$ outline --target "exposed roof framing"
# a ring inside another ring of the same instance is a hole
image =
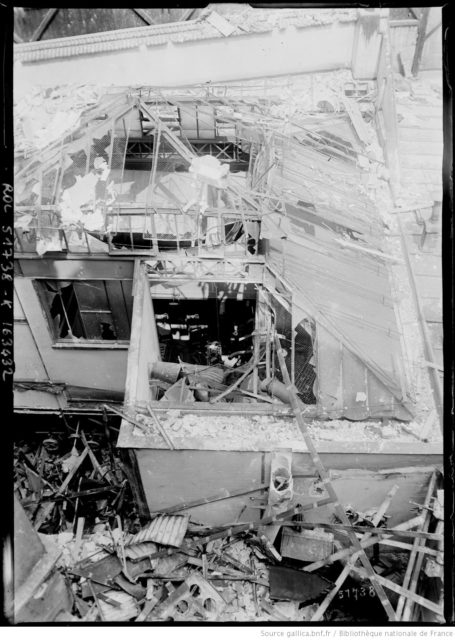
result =
[[[53,165],[58,166],[64,155],[89,149],[92,142],[110,132],[110,157],[117,136],[118,175],[123,185],[124,163],[130,123],[142,132],[142,115],[149,123],[145,138],[151,141],[150,154],[154,160],[146,179],[154,194],[153,204],[122,201],[114,204],[108,216],[118,221],[123,215],[126,230],[152,234],[154,249],[158,247],[157,239],[171,233],[174,225],[178,239],[177,220],[182,223],[186,237],[199,238],[199,219],[210,216],[235,222],[261,221],[261,237],[268,241],[266,261],[293,291],[292,309],[294,329],[306,318],[316,322],[316,343],[321,416],[360,419],[371,417],[393,417],[404,420],[411,419],[412,409],[401,359],[401,339],[396,323],[394,303],[388,280],[388,261],[394,258],[383,252],[383,224],[373,203],[362,184],[362,172],[352,159],[359,151],[341,133],[335,141],[324,133],[318,137],[317,132],[324,129],[324,116],[310,124],[288,120],[285,132],[279,117],[257,100],[221,99],[198,88],[173,94],[155,89],[133,96],[132,92],[106,99],[89,111],[74,129],[35,155],[18,174],[18,179],[42,174]],[[159,182],[174,171],[155,176],[160,143],[166,142],[165,163],[169,151],[188,165],[197,157],[183,131],[167,112],[169,104],[181,113],[195,103],[210,130],[216,117],[233,125],[236,139],[251,146],[249,178],[240,184],[232,173],[225,191],[231,199],[222,213],[213,206],[198,215],[195,228],[185,227],[186,212],[176,195],[178,186]],[[163,190],[167,204],[160,205],[155,186]],[[165,274],[172,280],[185,279],[186,273]],[[220,104],[232,108],[232,112],[216,112]],[[135,218],[150,218],[150,228]],[[196,258],[193,273],[200,273]],[[88,173],[92,156],[86,158]],[[228,257],[222,256],[221,263],[227,265]],[[203,277],[219,277],[217,273]]]

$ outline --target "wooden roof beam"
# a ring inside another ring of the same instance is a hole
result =
[[[42,36],[56,15],[59,9],[49,9],[45,15],[43,19],[33,34],[30,41],[38,41]]]
[[[152,19],[148,13],[143,9],[133,8],[132,10],[148,25],[153,25],[154,23]]]

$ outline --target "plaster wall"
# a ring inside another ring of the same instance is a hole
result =
[[[125,385],[127,358],[127,348],[114,349],[92,348],[55,348],[48,322],[31,278],[15,277],[15,289],[27,321],[17,321],[15,325],[15,380],[64,382],[75,387],[105,389],[114,392],[123,392]],[[21,403],[21,394],[17,394],[17,402]]]
[[[183,502],[195,501],[219,494],[253,489],[267,483],[269,478],[271,453],[258,451],[212,451],[135,449],[135,453],[143,489],[150,512],[156,512]],[[328,468],[337,470],[333,483],[343,504],[352,506],[360,511],[379,506],[393,485],[398,484],[399,488],[388,511],[392,526],[415,515],[409,500],[422,503],[431,472],[429,465],[442,463],[442,456],[364,454],[321,454],[322,463]],[[231,498],[189,510],[194,520],[212,526],[235,522],[239,517],[242,522],[260,519],[260,510],[251,507],[256,504],[250,497],[261,498],[260,492],[235,498]],[[295,492],[303,504],[328,496],[319,494],[314,486],[314,471],[309,454],[293,452],[292,469],[294,480]],[[327,519],[327,509],[319,509],[311,516],[315,522],[319,518]]]

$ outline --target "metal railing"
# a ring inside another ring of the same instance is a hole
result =
[[[20,254],[33,253],[43,254],[47,252],[84,253],[135,253],[149,255],[154,255],[163,250],[177,250],[192,247],[205,250],[220,247],[227,247],[236,243],[237,253],[246,256],[252,256],[252,246],[245,231],[248,224],[260,222],[260,217],[257,212],[232,210],[224,211],[210,208],[202,212],[194,206],[187,211],[180,209],[157,208],[131,203],[123,203],[104,209],[104,228],[94,231],[87,231],[82,225],[62,226],[58,205],[50,205],[43,207],[24,207],[16,208],[16,217],[30,216],[26,225],[15,227],[15,251]]]

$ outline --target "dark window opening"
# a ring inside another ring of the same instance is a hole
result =
[[[45,281],[40,283],[55,339],[72,339],[112,341],[129,340],[131,327],[132,298],[131,291],[131,281],[110,280],[100,281]]]
[[[172,300],[154,299],[153,304],[162,360],[169,362],[183,362],[191,364],[209,365],[222,364],[229,366],[236,366],[249,361],[252,355],[256,301],[251,299],[245,300],[211,298],[204,300]]]
[[[316,375],[313,356],[314,354],[313,343],[314,327],[307,324],[307,331],[301,323],[295,328],[294,347],[294,352],[295,376],[294,383],[300,394],[302,399],[305,404],[316,404],[316,398],[313,392]]]

